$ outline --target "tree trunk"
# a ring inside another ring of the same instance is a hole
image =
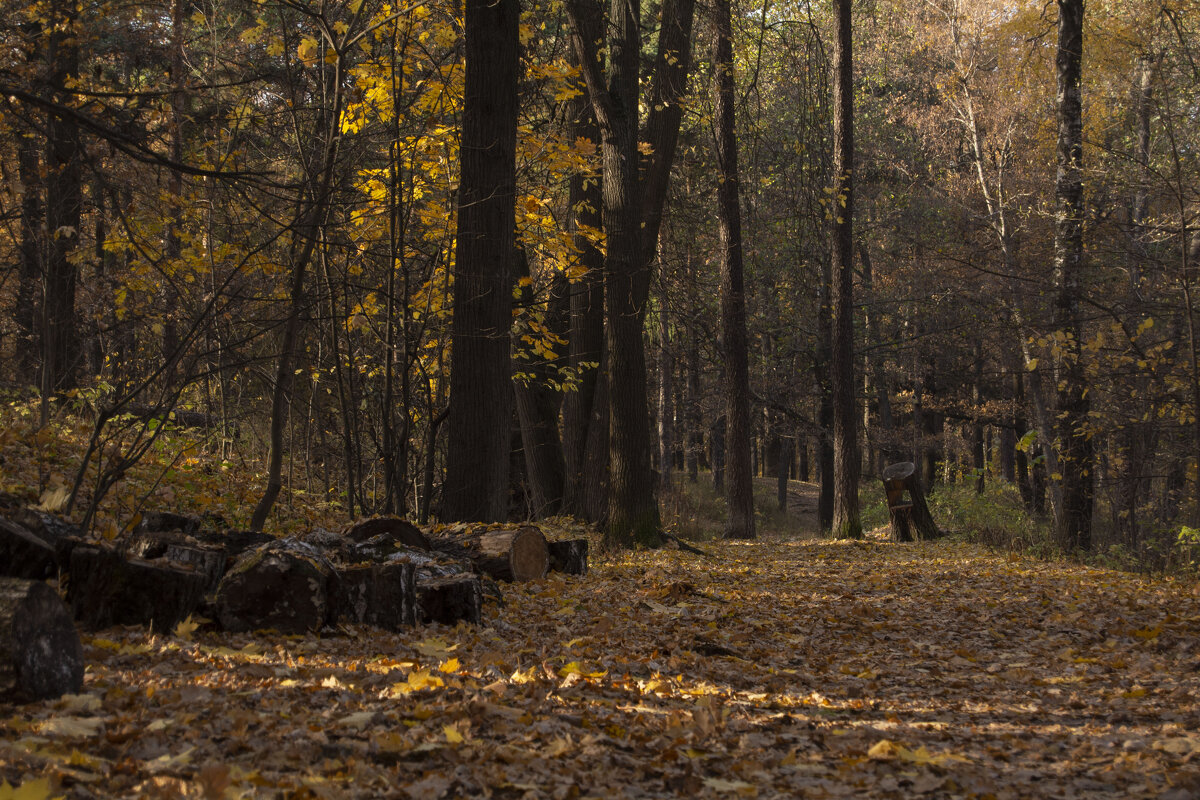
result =
[[[506,518],[509,494],[510,425],[512,402],[509,328],[512,310],[512,259],[515,235],[515,160],[518,105],[520,4],[515,0],[466,0],[465,77],[455,271],[448,443],[442,519],[494,521]]]
[[[660,497],[673,488],[673,463],[675,430],[674,419],[674,392],[673,381],[675,366],[675,361],[670,339],[670,330],[665,291],[659,297],[658,410],[658,460]]]
[[[41,194],[40,162],[36,138],[33,132],[18,131],[17,148],[18,175],[22,186],[17,296],[13,312],[16,334],[17,377],[29,385],[35,384],[36,327],[35,298],[38,284],[42,274],[42,237],[38,234],[44,222]]]
[[[831,371],[833,402],[834,472],[834,501],[833,534],[836,538],[861,538],[862,531],[859,512],[858,487],[861,465],[857,433],[857,405],[855,401],[853,299],[853,265],[854,103],[851,12],[852,0],[834,0],[837,34],[835,38],[833,92],[834,119],[833,194],[830,199],[833,219],[833,292],[832,301],[833,329]]]
[[[584,273],[571,285],[570,306],[569,364],[576,377],[578,388],[564,397],[562,413],[563,458],[565,467],[564,509],[593,523],[599,522],[604,514],[594,512],[596,505],[585,501],[585,487],[591,470],[596,469],[595,457],[590,462],[587,456],[589,438],[593,438],[593,421],[606,427],[607,405],[599,419],[594,416],[595,402],[604,362],[604,301],[603,280],[604,256],[583,229],[599,230],[602,226],[601,211],[603,203],[601,176],[574,174],[570,182],[568,222],[578,254],[578,264]],[[592,142],[599,146],[600,135],[593,108],[584,94],[574,104],[574,137]],[[594,41],[602,36],[598,15],[589,15],[578,22],[589,27],[582,34]],[[606,453],[602,469],[607,470]],[[572,49],[576,64],[579,55]]]
[[[1054,322],[1057,332],[1064,335],[1057,395],[1059,420],[1060,466],[1063,505],[1056,531],[1057,541],[1063,549],[1088,551],[1091,547],[1093,499],[1093,446],[1087,429],[1090,404],[1087,376],[1082,351],[1081,279],[1083,268],[1083,217],[1082,154],[1083,138],[1081,88],[1084,0],[1058,0],[1059,15],[1057,57],[1058,125],[1055,233],[1055,304]]]
[[[715,93],[714,104],[716,157],[719,168],[717,199],[721,283],[720,298],[726,405],[726,457],[727,517],[724,530],[724,538],[755,539],[753,480],[751,460],[750,396],[743,269],[742,234],[736,134],[731,12],[729,0],[716,0],[714,8],[715,33],[713,53]]]
[[[82,208],[82,163],[84,155],[79,128],[74,119],[52,114],[47,121],[46,182],[46,234],[49,238],[45,275],[43,310],[43,399],[56,392],[73,388],[80,349],[75,316],[76,268],[72,261],[72,254],[79,242]],[[54,26],[48,40],[47,61],[50,88],[56,101],[67,107],[73,107],[72,94],[65,88],[68,82],[78,77],[79,67],[78,36],[75,30],[77,10],[74,4],[56,0],[51,10]]]
[[[538,518],[556,515],[561,510],[564,491],[564,466],[562,442],[559,437],[558,420],[562,394],[551,386],[551,367],[564,360],[558,353],[550,360],[531,353],[521,369],[531,377],[513,380],[525,468],[530,490],[531,517]],[[569,301],[564,276],[559,272],[553,279],[547,311],[544,322],[548,330],[557,335],[565,333],[562,329],[563,304]],[[529,277],[528,261],[522,248],[518,247],[516,257],[519,277]],[[532,311],[535,300],[532,284],[521,287],[521,303]],[[552,345],[551,350],[557,350],[559,345]]]

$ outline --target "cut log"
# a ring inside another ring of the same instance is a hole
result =
[[[195,571],[165,563],[126,558],[116,551],[92,545],[79,545],[71,553],[68,595],[76,619],[87,628],[96,629],[118,624],[147,625],[160,632],[169,632],[198,608],[202,600],[206,584],[205,576]]]
[[[415,586],[415,567],[410,563],[397,562],[386,564],[370,564],[339,568],[332,595],[330,621],[370,625],[395,631],[414,626],[417,621]]]
[[[911,462],[903,462],[886,466],[881,475],[888,503],[892,540],[897,541],[912,541],[910,527],[915,530],[918,538],[928,540],[939,538],[942,534],[932,518],[915,465]]]
[[[41,580],[56,577],[58,569],[58,564],[54,547],[31,532],[24,526],[0,516],[0,575],[31,580]]]
[[[406,520],[395,517],[380,517],[358,521],[343,528],[342,537],[356,543],[361,543],[385,534],[391,537],[392,541],[400,542],[410,547],[427,551],[431,549],[429,539],[417,528]]]
[[[348,564],[371,562],[377,563],[409,560],[419,563],[434,557],[428,549],[411,546],[393,533],[384,533],[360,542],[341,540],[335,551],[339,559]]]
[[[446,577],[419,579],[416,584],[416,598],[419,617],[423,624],[435,623],[454,624],[461,620],[480,625],[482,618],[482,588],[479,576],[470,573]]]
[[[469,560],[476,571],[504,581],[521,581],[536,580],[544,577],[549,567],[549,551],[545,537],[537,527],[527,525],[514,529],[485,530],[430,540],[433,549],[457,558]]]
[[[548,541],[549,566],[551,570],[573,575],[586,575],[588,568],[588,542],[585,538],[561,541]]]
[[[227,564],[227,554],[222,548],[198,544],[177,543],[167,547],[162,557],[164,561],[197,573],[205,577],[204,589],[206,593],[215,590],[224,574]]]
[[[55,591],[44,582],[0,577],[0,701],[21,702],[54,698],[69,693],[80,693],[83,684],[84,666],[82,646],[70,613]]]
[[[134,529],[134,534],[180,531],[186,534],[192,534],[198,532],[203,527],[203,519],[197,515],[186,515],[172,512],[160,511],[149,511],[144,513]]]
[[[235,632],[274,629],[284,634],[303,634],[320,628],[327,622],[329,607],[329,584],[335,574],[334,568],[319,551],[309,545],[294,539],[283,539],[266,544],[244,554],[219,582],[214,601],[214,609],[220,623],[226,630]]]

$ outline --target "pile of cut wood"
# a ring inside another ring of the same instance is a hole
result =
[[[25,507],[0,511],[0,696],[46,697],[77,690],[84,668],[74,621],[91,630],[112,625],[146,625],[166,633],[191,615],[207,618],[228,631],[274,630],[286,634],[304,633],[339,624],[369,625],[396,630],[423,623],[481,622],[484,597],[500,597],[497,581],[539,580],[551,569],[578,576],[587,572],[587,540],[548,542],[537,526],[454,525],[439,536],[428,535],[402,519],[383,517],[359,521],[336,533],[319,529],[301,537],[278,539],[262,533],[215,529],[216,519],[157,512],[145,514],[131,537],[118,548],[84,540],[77,529],[52,515]],[[66,575],[68,610],[44,581]],[[40,663],[48,649],[57,654],[55,668]]]

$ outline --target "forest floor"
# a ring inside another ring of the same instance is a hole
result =
[[[1200,792],[1200,588],[995,552],[952,541],[911,544],[775,538],[746,543],[704,542],[707,557],[670,549],[594,558],[591,574],[504,587],[504,604],[487,606],[483,627],[428,627],[400,635],[362,629],[321,636],[233,635],[181,628],[166,634],[115,628],[83,636],[89,665],[83,695],[0,709],[0,779],[22,786],[23,797],[369,797],[430,798],[791,797],[1192,798]]]

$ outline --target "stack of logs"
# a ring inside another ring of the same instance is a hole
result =
[[[537,526],[456,525],[450,535],[429,536],[403,519],[382,517],[350,524],[339,533],[318,530],[299,538],[278,539],[262,533],[206,528],[204,518],[157,512],[144,515],[131,537],[118,549],[83,540],[78,531],[50,514],[20,507],[0,512],[0,697],[41,698],[79,690],[84,670],[75,622],[90,630],[115,625],[148,625],[158,631],[169,631],[191,615],[208,618],[227,631],[274,630],[284,634],[300,634],[339,624],[370,625],[396,631],[422,623],[481,622],[484,597],[500,595],[496,581],[540,580],[550,570],[583,576],[587,569],[587,540],[548,542]],[[67,575],[67,609],[45,580]]]

